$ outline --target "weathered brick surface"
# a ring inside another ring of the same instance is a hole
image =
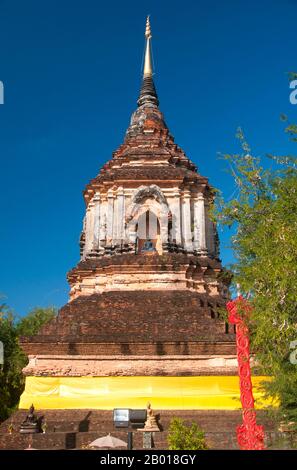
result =
[[[162,354],[162,344],[166,342],[175,343],[177,349],[184,348],[185,343],[198,342],[213,343],[217,341],[229,342],[234,340],[234,335],[225,333],[225,322],[217,317],[216,305],[211,305],[208,300],[195,292],[185,291],[132,291],[124,292],[117,291],[87,296],[82,296],[65,305],[60,311],[58,317],[43,327],[40,334],[30,339],[25,339],[23,343],[30,342],[73,343],[75,348],[77,343],[126,343],[130,344],[141,343],[154,343],[155,349],[160,348],[159,354]]]
[[[68,280],[73,280],[76,272],[91,271],[98,270],[100,267],[111,271],[117,267],[121,267],[124,266],[126,270],[129,266],[133,272],[135,266],[146,269],[152,268],[156,271],[169,271],[173,269],[175,271],[185,271],[190,266],[191,262],[197,264],[202,267],[221,270],[221,264],[218,260],[206,257],[202,258],[201,257],[187,254],[177,253],[165,253],[161,255],[155,253],[148,257],[131,254],[121,254],[111,257],[113,258],[107,257],[91,258],[80,261],[77,266],[68,273]]]
[[[33,435],[33,447],[40,449],[63,449],[80,448],[93,440],[110,432],[114,436],[126,441],[127,437],[126,431],[119,431],[114,429],[112,421],[112,412],[95,410],[39,410],[37,415],[46,417],[47,429],[45,434]],[[180,417],[187,422],[197,422],[205,432],[209,447],[215,449],[237,449],[236,427],[242,420],[240,411],[209,410],[205,411],[192,410],[187,411],[174,410],[154,412],[159,416],[160,433],[154,433],[155,449],[167,449],[167,434],[170,421],[173,417]],[[27,412],[19,410],[12,418],[15,429],[10,436],[7,432],[7,427],[11,420],[11,418],[0,426],[0,449],[21,449],[27,447],[29,441],[28,436],[20,435],[18,429]],[[277,430],[275,422],[263,412],[258,411],[257,423],[265,426],[266,444],[272,448],[289,448],[292,444],[289,436],[281,435]],[[134,432],[134,448],[142,448],[142,434]]]
[[[236,356],[227,356],[223,357],[219,356],[162,356],[94,356],[72,355],[49,355],[44,355],[30,356],[29,364],[23,369],[23,373],[28,376],[55,376],[62,377],[67,376],[71,377],[92,376],[98,377],[109,376],[196,376],[219,375],[237,375],[238,366]]]
[[[54,342],[54,337],[44,337],[44,342],[39,342],[41,338],[32,338],[27,342],[23,342],[22,346],[26,353],[34,355],[40,354],[45,355],[59,354],[80,355],[119,355],[128,356],[137,355],[141,356],[162,355],[232,355],[236,353],[236,348],[235,343],[231,341],[221,342],[206,342],[200,341],[194,342],[186,341],[141,343],[125,342],[109,343],[111,342],[97,343],[81,343],[82,337],[76,342]]]
[[[116,251],[122,249],[119,245],[115,247],[112,255],[108,256],[99,255],[81,260],[76,267],[67,274],[68,280],[71,287],[70,296],[71,301],[80,296],[89,296],[96,293],[113,291],[117,290],[122,291],[168,291],[169,289],[173,291],[190,290],[199,293],[203,305],[209,301],[216,304],[223,304],[224,300],[217,295],[226,290],[221,278],[222,268],[220,261],[209,257],[201,257],[197,255],[173,252],[180,249],[173,244],[170,248],[171,252],[160,254],[156,252],[146,256],[138,253],[121,254]]]
[[[139,185],[140,180],[144,185],[152,181],[156,184],[161,181],[163,185],[167,184],[171,186],[177,182],[187,184],[194,182],[202,188],[208,187],[208,180],[197,173],[196,167],[193,163],[185,154],[181,148],[176,144],[165,123],[163,115],[157,107],[150,107],[142,106],[133,115],[133,122],[128,129],[124,143],[113,153],[113,158],[106,162],[99,172],[98,176],[91,180],[87,186],[84,195],[87,203],[96,190],[105,191],[115,184],[119,182],[122,187],[133,185],[133,183]],[[139,160],[143,163],[141,166]]]

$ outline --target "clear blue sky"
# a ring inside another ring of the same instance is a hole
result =
[[[294,150],[283,131],[284,126],[278,118],[284,112],[296,121],[297,106],[290,105],[287,71],[296,70],[297,43],[296,38],[297,0],[227,0],[201,1],[151,0],[147,2],[134,1],[62,0],[0,0],[0,78],[5,88],[5,104],[0,106],[0,155],[1,161],[0,292],[6,296],[6,302],[19,314],[24,314],[34,306],[61,305],[67,301],[66,273],[80,259],[78,242],[84,211],[82,190],[121,142],[132,112],[135,108],[140,84],[146,14],[151,14],[156,83],[161,109],[176,140],[205,176],[228,197],[234,190],[232,179],[225,172],[225,163],[217,158],[217,152],[233,152],[238,149],[234,136],[237,126],[242,125],[255,153],[288,153]],[[222,257],[225,264],[233,258],[228,247],[228,232],[221,235]]]

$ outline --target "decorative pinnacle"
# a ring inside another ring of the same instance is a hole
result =
[[[145,35],[146,39],[145,58],[144,64],[143,77],[148,77],[153,75],[152,63],[151,54],[151,46],[150,41],[152,37],[149,16],[147,16],[146,25]]]
[[[151,39],[152,38],[150,22],[150,15],[148,15],[147,18],[146,23],[146,27],[145,36],[147,39]]]
[[[150,22],[150,18],[151,17],[147,16],[146,23],[145,36],[146,40],[145,51],[145,55],[143,73],[143,79],[139,97],[138,100],[138,106],[141,106],[145,104],[149,104],[151,106],[158,106],[159,102],[154,84],[153,77],[152,57],[151,48],[151,40],[152,36]]]

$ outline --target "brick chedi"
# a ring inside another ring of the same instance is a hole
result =
[[[238,384],[234,333],[220,316],[220,310],[228,297],[228,288],[219,257],[219,245],[216,227],[208,212],[215,195],[206,178],[200,175],[196,167],[174,141],[161,112],[153,78],[151,59],[151,32],[148,20],[146,30],[146,44],[143,79],[137,109],[133,114],[123,143],[84,190],[86,209],[80,241],[81,255],[79,263],[68,273],[70,300],[59,312],[58,317],[43,327],[37,336],[22,339],[22,346],[30,360],[25,368],[26,386],[19,406],[26,409],[33,402],[36,408],[84,408],[111,409],[115,407],[144,408],[149,399],[155,409],[183,409],[234,408],[232,391]]]

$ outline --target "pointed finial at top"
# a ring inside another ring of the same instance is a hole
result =
[[[150,22],[150,15],[147,16],[146,25],[145,36],[147,39],[151,39],[152,38]]]
[[[153,74],[152,62],[151,51],[151,46],[150,41],[152,37],[150,23],[150,17],[148,16],[147,15],[145,35],[146,39],[145,57],[143,75],[145,77],[152,76]]]
[[[138,106],[141,106],[145,104],[149,104],[151,106],[158,106],[159,102],[155,88],[153,78],[152,54],[151,47],[151,40],[152,36],[150,22],[150,16],[148,15],[146,20],[145,39],[146,37],[145,52],[143,71],[143,77],[142,86],[140,91],[140,95],[138,101]]]

